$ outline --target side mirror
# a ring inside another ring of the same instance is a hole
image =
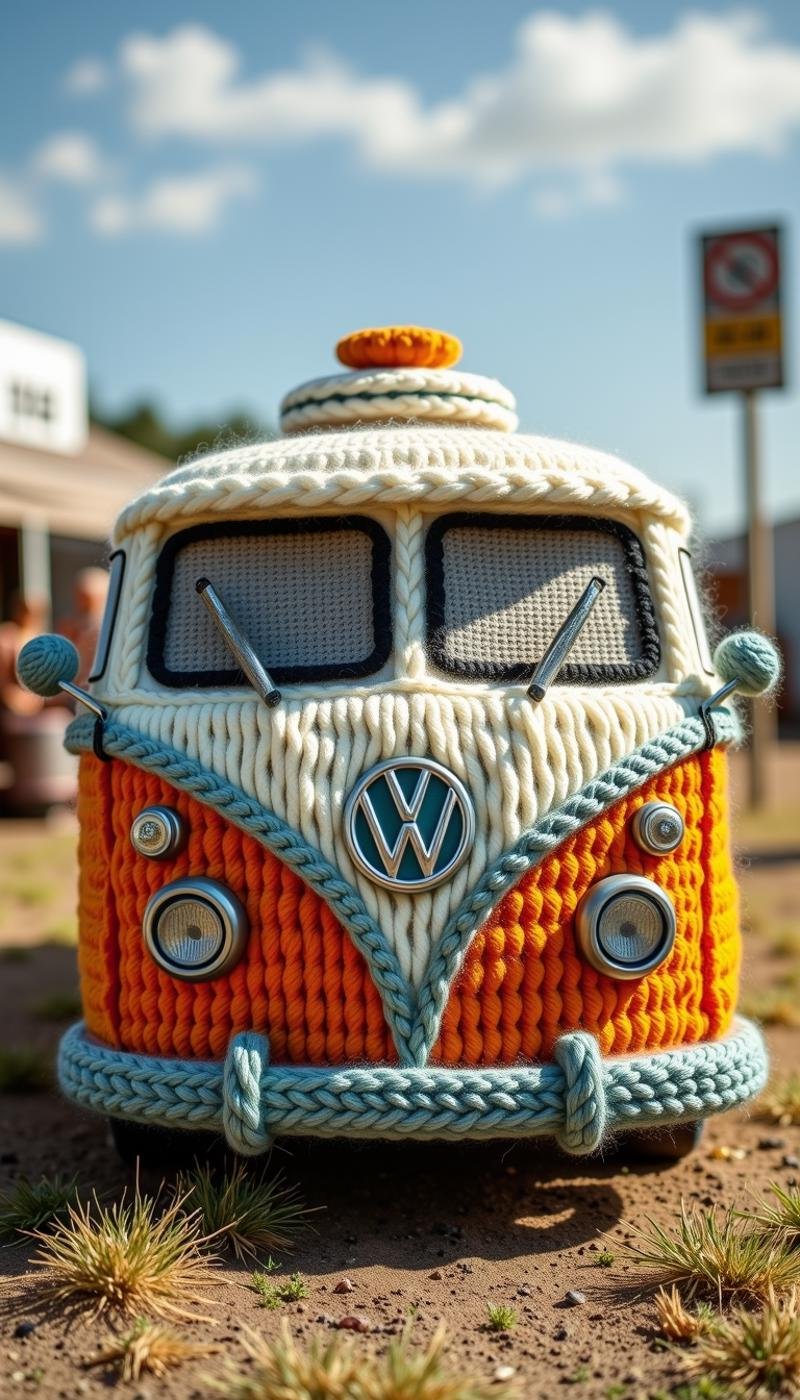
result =
[[[779,652],[771,639],[755,630],[745,630],[732,633],[721,640],[714,653],[714,666],[724,683],[740,694],[752,698],[769,693],[775,688],[781,676],[782,664]]]

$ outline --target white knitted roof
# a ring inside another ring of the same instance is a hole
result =
[[[197,458],[174,470],[129,505],[116,522],[115,542],[145,524],[159,522],[173,529],[199,518],[265,516],[278,511],[315,511],[332,508],[344,512],[416,502],[428,506],[454,506],[644,511],[685,532],[688,528],[688,512],[681,502],[618,457],[577,445],[546,438],[457,426],[402,425],[338,432],[311,432]]]

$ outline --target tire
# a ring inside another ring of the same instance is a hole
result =
[[[200,1162],[217,1161],[225,1156],[225,1145],[223,1140],[212,1133],[174,1130],[113,1118],[109,1122],[113,1143],[120,1158],[128,1165],[156,1169],[163,1172],[190,1167],[196,1160]]]
[[[626,1135],[623,1149],[629,1158],[645,1161],[677,1162],[690,1155],[699,1145],[702,1139],[705,1124],[703,1120],[698,1120]]]

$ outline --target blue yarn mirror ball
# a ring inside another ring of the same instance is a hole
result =
[[[17,662],[17,674],[22,685],[43,698],[52,698],[59,694],[59,681],[73,681],[79,669],[79,655],[74,645],[68,638],[55,634],[45,634],[30,641],[21,649]]]
[[[738,692],[745,696],[756,697],[773,690],[780,678],[782,668],[780,654],[770,638],[754,630],[746,630],[732,633],[721,640],[714,653],[714,664],[716,670],[724,682],[739,679]]]

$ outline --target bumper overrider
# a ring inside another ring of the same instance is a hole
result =
[[[79,1022],[61,1040],[58,1065],[60,1087],[74,1102],[107,1115],[161,1127],[211,1131],[222,1134],[237,1153],[253,1156],[267,1151],[274,1138],[288,1135],[394,1139],[435,1139],[553,1137],[570,1154],[595,1153],[614,1132],[663,1126],[701,1118],[743,1104],[762,1091],[767,1079],[767,1056],[760,1030],[747,1019],[737,1018],[726,1038],[647,1054],[603,1058],[595,1038],[583,1030],[564,1034],[556,1043],[553,1062],[487,1069],[356,1065],[330,1068],[270,1064],[268,1038],[252,1031],[233,1036],[224,1061],[188,1061],[155,1057],[113,1049],[93,1041]]]

